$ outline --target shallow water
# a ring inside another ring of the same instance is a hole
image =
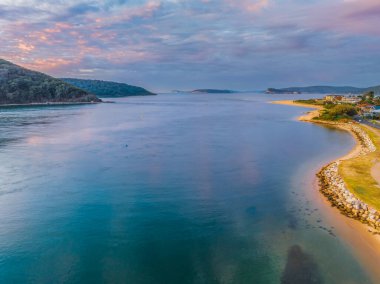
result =
[[[256,94],[198,95],[177,94],[148,97],[118,99],[117,103],[82,106],[11,108],[0,108],[0,283],[306,283],[371,283],[349,247],[335,233],[332,227],[305,193],[310,187],[310,172],[329,160],[345,154],[355,143],[346,132],[292,120],[305,109],[265,103],[268,97]]]

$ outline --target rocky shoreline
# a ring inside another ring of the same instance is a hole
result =
[[[377,150],[376,147],[368,135],[357,123],[351,122],[338,122],[318,120],[317,118],[321,107],[319,106],[300,104],[293,101],[275,101],[271,103],[289,105],[312,108],[316,110],[308,112],[306,115],[299,116],[298,120],[308,122],[326,125],[348,131],[354,136],[357,141],[357,147],[351,151],[349,155],[332,162],[322,168],[317,174],[319,186],[319,191],[328,199],[332,206],[337,208],[344,215],[350,218],[355,219],[369,226],[370,228],[369,232],[380,235],[380,212],[359,199],[351,192],[347,188],[342,178],[339,173],[339,166],[342,161],[348,159],[366,155]]]
[[[363,223],[368,225],[375,230],[374,233],[380,234],[380,212],[357,198],[357,197],[348,190],[342,178],[339,173],[339,165],[342,159],[339,159],[322,168],[317,175],[319,182],[321,193],[326,196],[333,206],[337,207],[343,215],[358,220]],[[335,123],[332,125],[342,128],[351,132],[358,140],[360,149],[351,158],[362,156],[372,152],[376,151],[376,147],[366,132],[356,125],[345,123]]]

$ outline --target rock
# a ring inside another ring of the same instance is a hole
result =
[[[343,180],[339,174],[339,167],[340,161],[335,161],[321,169],[321,170],[317,175],[319,179],[320,190],[328,199],[331,203],[332,206],[337,206],[342,214],[359,220],[376,228],[380,228],[380,213],[375,209],[370,207],[366,204],[358,199],[347,189]],[[366,132],[364,131],[358,126],[351,124],[349,125],[345,124],[344,126],[347,130],[347,127],[356,135],[361,144],[361,151],[357,156],[365,155],[365,154],[376,151],[376,148],[372,141]]]

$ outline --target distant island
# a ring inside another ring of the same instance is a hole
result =
[[[197,89],[190,92],[193,93],[218,93],[222,94],[223,93],[236,93],[236,91],[223,89]]]
[[[104,98],[111,98],[131,96],[140,96],[157,95],[141,87],[134,86],[123,83],[119,83],[110,81],[94,80],[83,79],[65,78],[60,79],[72,85],[82,89],[88,92]]]
[[[215,94],[227,94],[238,93],[238,91],[223,89],[196,89],[194,90],[189,91],[183,90],[173,90],[170,92],[175,93],[185,93],[202,94],[208,94],[206,93]]]
[[[52,77],[45,74],[27,69],[0,58],[0,105],[19,104],[70,103],[78,103],[101,102],[99,98],[79,88],[73,86],[61,80]]]
[[[376,94],[380,94],[380,86],[377,86],[365,88],[360,88],[348,86],[311,86],[307,87],[294,87],[275,89],[277,88],[268,88],[265,93],[272,94],[294,94],[309,93],[332,94],[359,94],[368,92],[372,91]]]

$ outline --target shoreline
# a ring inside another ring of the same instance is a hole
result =
[[[374,229],[376,234],[380,234],[380,211],[362,201],[346,188],[343,180],[339,173],[339,166],[342,161],[363,156],[376,151],[376,147],[366,132],[359,125],[361,124],[350,122],[339,122],[314,120],[315,115],[318,115],[322,107],[318,106],[299,103],[287,100],[288,101],[274,101],[270,103],[310,108],[314,110],[298,117],[298,120],[301,121],[327,125],[349,132],[356,141],[355,147],[347,154],[329,163],[320,169],[317,174],[319,185],[319,191],[326,196],[330,203],[334,206],[344,215],[350,218],[356,219]],[[375,163],[374,167],[378,166]]]
[[[366,133],[356,125],[352,125],[351,128],[345,129],[348,131],[355,137],[356,145],[348,154],[332,162],[325,166],[318,172],[317,176],[319,180],[320,192],[325,195],[332,205],[337,207],[337,208],[343,215],[357,220],[364,224],[368,225],[372,229],[374,234],[380,234],[380,212],[368,204],[358,198],[350,191],[346,187],[344,181],[339,172],[339,166],[342,161],[364,156],[377,150]],[[344,129],[344,127],[338,127]]]
[[[314,110],[312,110],[307,112],[297,117],[297,120],[300,121],[309,122],[313,122],[312,119],[313,117],[317,116],[322,108],[321,106],[311,105],[309,104],[297,103],[291,100],[283,100],[279,101],[270,101],[270,103],[274,104],[285,105],[301,107],[310,108]]]
[[[39,103],[35,103],[17,104],[0,104],[0,108],[15,107],[20,107],[37,106],[50,106],[69,105],[77,105],[90,104],[94,104],[105,103],[102,101],[98,101],[100,102],[53,102]]]
[[[339,174],[338,170],[339,162],[371,153],[371,150],[368,150],[362,138],[352,128],[358,124],[350,123],[324,122],[312,119],[318,115],[322,107],[311,105],[298,103],[288,100],[286,101],[272,101],[269,103],[309,108],[314,109],[296,118],[300,121],[314,123],[333,127],[344,130],[349,132],[355,140],[355,146],[345,155],[330,162],[317,171],[316,177],[313,181],[313,190],[309,193],[315,202],[324,209],[323,212],[326,218],[333,223],[339,234],[350,246],[375,283],[380,283],[380,272],[378,268],[378,263],[380,263],[380,224],[372,223],[375,216],[380,217],[378,211],[375,212],[368,204],[365,211],[363,207],[367,204],[358,200],[351,200],[356,197],[350,192],[341,192],[337,189],[348,191],[340,182],[344,183]],[[343,193],[350,197],[349,201],[354,201],[354,206],[347,208],[347,200]],[[340,181],[336,184],[333,182],[335,178]],[[378,162],[374,167],[380,167]]]

